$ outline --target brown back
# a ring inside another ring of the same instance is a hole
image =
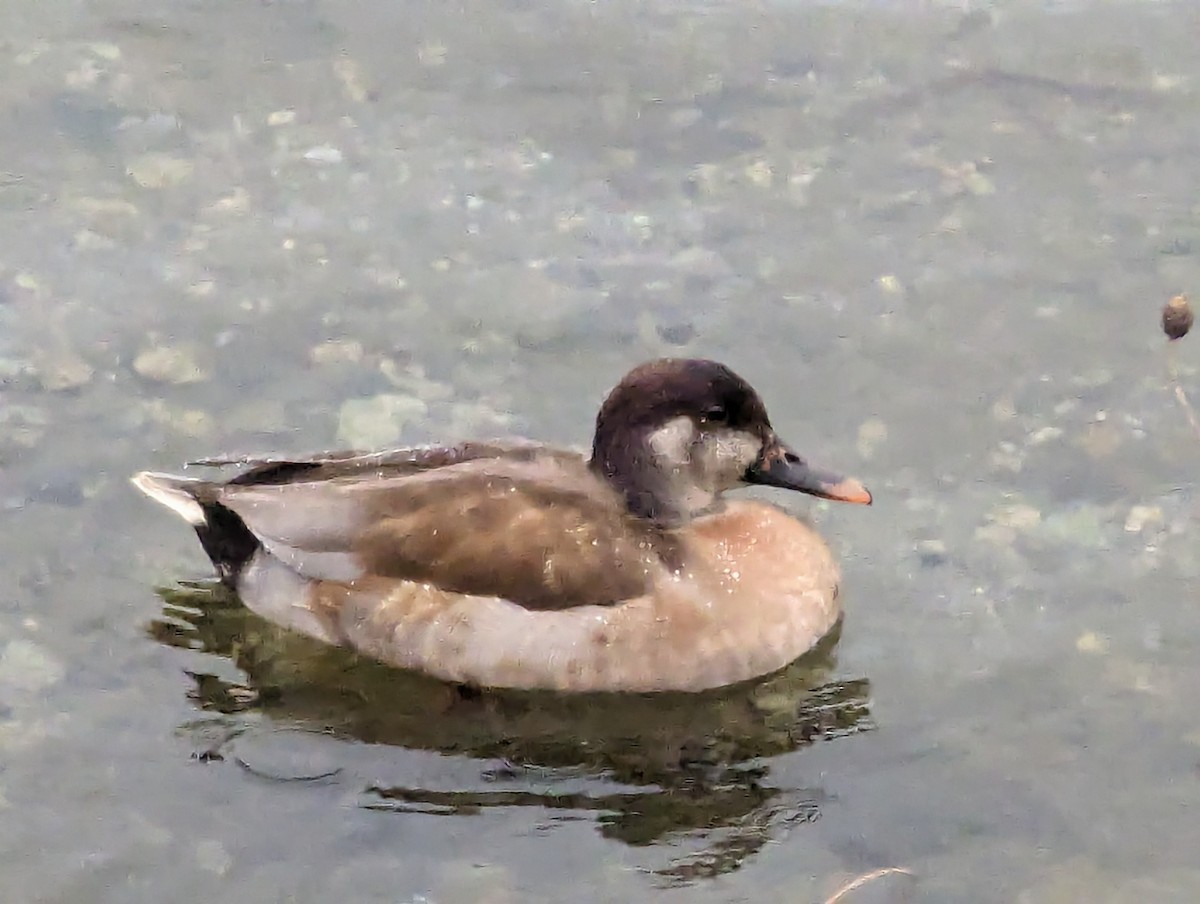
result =
[[[620,496],[590,472],[580,455],[537,447],[470,444],[454,449],[405,450],[377,455],[262,464],[217,489],[217,501],[235,512],[270,552],[306,577],[349,582],[371,576],[415,581],[458,593],[500,597],[537,610],[589,604],[607,605],[647,593],[652,573],[669,553],[670,540],[653,526],[629,515]]]

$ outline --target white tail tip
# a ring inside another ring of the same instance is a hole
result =
[[[203,525],[206,521],[203,509],[187,488],[189,484],[198,483],[196,479],[146,471],[138,473],[131,478],[131,483],[146,495],[175,512],[194,526]]]

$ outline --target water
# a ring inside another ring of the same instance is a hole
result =
[[[1158,306],[1199,281],[1197,10],[1185,2],[955,3],[196,3],[104,2],[7,5],[0,68],[0,380],[0,553],[9,589],[0,605],[0,894],[5,901],[552,901],[824,901],[845,880],[877,868],[905,867],[843,901],[1196,901],[1200,748],[1195,467],[1200,445],[1168,388]],[[195,538],[129,488],[127,475],[218,452],[289,451],[510,434],[583,444],[601,396],[632,363],[666,353],[722,358],[761,389],[779,432],[812,458],[864,478],[875,508],[810,508],[844,561],[846,618],[839,641],[771,680],[698,697],[558,699],[539,694],[467,694],[311,644],[263,623],[210,586]],[[1190,337],[1177,347],[1184,385],[1200,395]]]

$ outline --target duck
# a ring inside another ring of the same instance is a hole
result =
[[[840,568],[828,545],[810,524],[763,500],[725,498],[725,492],[756,484],[849,503],[870,504],[873,497],[860,481],[811,465],[775,433],[760,395],[728,366],[712,360],[669,358],[638,365],[606,396],[597,416],[590,455],[518,439],[298,457],[213,458],[195,464],[243,469],[225,481],[144,471],[131,478],[135,487],[191,524],[217,573],[249,609],[279,625],[396,666],[467,686],[574,692],[700,692],[777,672],[808,652],[841,622]]]

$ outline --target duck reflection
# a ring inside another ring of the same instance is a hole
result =
[[[499,807],[539,807],[549,821],[594,819],[603,835],[636,846],[668,845],[690,852],[657,873],[665,882],[680,883],[732,871],[775,836],[818,817],[826,797],[820,788],[780,788],[769,782],[769,758],[816,743],[871,729],[867,679],[829,682],[837,631],[801,661],[765,679],[701,694],[559,694],[468,689],[392,668],[279,628],[251,613],[219,583],[198,583],[159,590],[164,610],[146,629],[160,643],[222,657],[235,667],[192,672],[191,698],[208,715],[183,727],[198,760],[231,762],[264,780],[359,784],[358,804],[376,811],[462,815]],[[342,768],[363,752],[346,741],[378,745],[367,769]],[[434,758],[398,764],[396,748]],[[286,734],[285,753],[264,738]],[[252,711],[270,717],[266,723],[248,717]]]

